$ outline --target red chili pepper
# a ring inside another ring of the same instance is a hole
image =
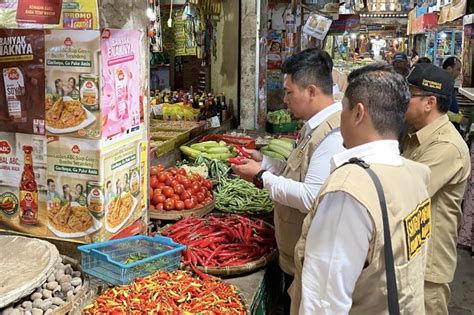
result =
[[[249,156],[251,155],[240,146],[238,145],[233,144],[234,148],[236,148],[239,153],[240,154],[244,157],[247,158],[251,157]]]
[[[242,164],[242,159],[240,159],[237,157],[235,158],[228,158],[227,162],[228,161],[231,164],[239,165]]]

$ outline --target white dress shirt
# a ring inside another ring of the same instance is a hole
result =
[[[352,293],[365,263],[373,230],[373,225],[367,209],[349,195],[343,192],[333,192],[324,196],[318,206],[316,214],[311,224],[307,237],[302,275],[302,298],[299,313],[307,315],[319,314],[323,315],[336,314],[348,314],[352,304]],[[398,141],[392,140],[382,140],[365,144],[336,155],[331,159],[331,169],[335,169],[348,161],[352,157],[360,158],[369,164],[380,164],[397,166],[404,164],[400,155]]]
[[[303,182],[298,182],[278,175],[284,170],[286,163],[271,158],[265,157],[262,162],[262,169],[268,170],[262,176],[264,187],[269,193],[271,199],[283,205],[298,209],[303,213],[309,213],[314,200],[330,172],[330,160],[332,156],[345,150],[342,144],[342,137],[339,129],[331,132],[321,143],[312,154],[307,173]],[[299,138],[303,139],[331,115],[342,110],[342,104],[337,102],[319,112],[306,122],[308,128],[306,128],[306,133]]]

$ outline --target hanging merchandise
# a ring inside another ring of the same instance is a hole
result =
[[[301,27],[302,15],[302,10],[300,5],[298,4],[294,13],[292,10],[292,6],[291,3],[290,3],[284,12],[284,16],[285,28],[287,32],[294,33],[298,32],[300,25]]]
[[[308,19],[303,29],[303,32],[309,35],[318,39],[323,40],[326,36],[329,29],[332,23],[332,20],[325,17],[321,15],[315,14],[317,13],[312,13]]]
[[[159,0],[149,0],[148,4],[147,15],[150,21],[148,27],[148,35],[150,40],[151,50],[153,53],[163,52],[162,30],[161,25],[161,17],[160,4]]]

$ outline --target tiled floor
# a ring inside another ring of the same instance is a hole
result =
[[[451,315],[474,315],[474,259],[472,259],[470,251],[458,248],[458,265],[454,280],[451,286],[452,296],[449,310]]]

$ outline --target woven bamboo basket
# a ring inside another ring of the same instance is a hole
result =
[[[278,252],[276,248],[263,256],[257,260],[238,266],[214,267],[209,267],[196,265],[197,268],[205,273],[217,276],[231,276],[244,274],[252,272],[262,268],[266,266],[273,261],[278,258]],[[192,270],[191,267],[184,265],[186,264],[181,263],[179,268],[186,270]],[[222,213],[214,213],[213,216],[226,216],[226,214]],[[273,225],[263,220],[266,225],[274,229]],[[167,228],[169,224],[161,228],[159,232]]]
[[[149,218],[154,219],[165,220],[176,221],[184,218],[193,216],[194,217],[201,217],[209,213],[214,209],[215,205],[215,199],[211,203],[201,208],[188,210],[173,211],[157,210],[148,210]]]

